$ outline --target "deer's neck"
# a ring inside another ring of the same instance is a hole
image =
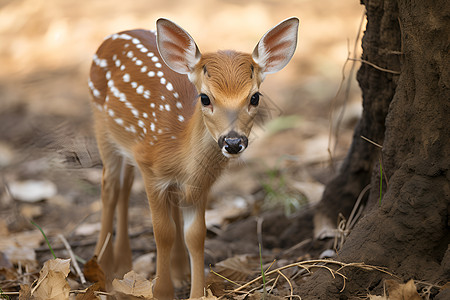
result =
[[[227,164],[229,159],[223,155],[217,143],[213,138],[206,127],[199,104],[198,103],[195,111],[186,128],[182,149],[186,151],[184,161],[189,184],[195,187],[202,187],[205,191],[204,187],[210,187],[221,173],[223,169]]]

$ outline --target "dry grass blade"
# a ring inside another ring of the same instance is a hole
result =
[[[69,253],[73,265],[79,277],[82,284],[86,284],[86,280],[83,273],[80,268],[76,259],[75,254],[74,254],[70,245],[63,235],[61,234],[58,235],[58,236],[61,240]]]
[[[264,273],[266,277],[276,274],[277,277],[268,281],[269,282],[274,281],[274,282],[269,292],[273,291],[275,287],[279,280],[280,276],[284,278],[289,284],[291,293],[288,297],[292,298],[296,295],[293,295],[293,287],[291,282],[287,276],[280,271],[294,267],[297,267],[305,270],[309,273],[311,268],[322,268],[327,270],[334,279],[337,275],[343,279],[343,285],[341,292],[345,289],[346,283],[348,279],[345,275],[341,273],[342,270],[349,267],[360,268],[369,271],[376,271],[384,273],[396,278],[399,278],[393,274],[389,272],[384,268],[376,266],[368,265],[364,263],[347,263],[331,260],[318,259],[320,260],[311,260],[299,262],[294,263],[283,266],[271,271]],[[231,293],[248,294],[257,289],[254,288],[246,293],[243,289],[247,288],[257,282],[262,280],[262,276],[259,276],[254,279],[239,287],[232,291],[230,291]],[[335,270],[326,265],[333,265],[339,267]]]
[[[290,281],[287,276],[282,273],[281,271],[277,271],[277,273],[283,277],[288,283],[290,287],[290,297],[288,298],[292,299],[293,295],[293,287]]]

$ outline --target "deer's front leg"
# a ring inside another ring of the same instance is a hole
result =
[[[205,206],[206,198],[205,201],[199,201],[193,206],[183,208],[184,230],[186,246],[187,246],[189,252],[191,267],[191,289],[190,298],[201,298],[204,294],[204,245],[206,233],[205,216]]]

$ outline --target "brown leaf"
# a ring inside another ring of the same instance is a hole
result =
[[[386,283],[388,291],[389,296],[388,300],[406,300],[404,299],[413,300],[420,300],[422,299],[419,295],[413,280],[411,279],[405,284],[400,283],[394,280],[387,280]]]
[[[230,280],[237,282],[242,282],[248,279],[248,277],[254,275],[260,266],[258,261],[254,259],[247,255],[237,255],[230,258],[224,260],[215,264],[215,271],[224,277]]]
[[[67,300],[69,297],[70,287],[66,279],[66,278],[70,271],[70,259],[53,259],[45,262],[43,267],[40,272],[40,276],[36,285],[31,292],[33,299],[40,300]]]
[[[206,289],[206,295],[201,297],[202,298],[192,298],[191,300],[197,299],[198,300],[215,300],[219,299],[215,296],[213,294],[209,288],[207,291]]]
[[[84,268],[83,272],[85,276],[86,279],[91,282],[98,283],[99,283],[100,289],[102,291],[106,291],[106,287],[105,276],[103,271],[99,265],[97,261],[97,256],[93,256],[84,266]]]
[[[370,300],[387,300],[389,299],[385,296],[370,295],[369,293],[368,298]]]
[[[76,300],[96,300],[101,298],[94,293],[101,290],[101,288],[100,283],[97,282],[88,287],[88,288],[85,293],[81,294],[79,294],[76,296]]]
[[[27,300],[31,299],[31,289],[30,285],[26,284],[21,284],[20,287],[19,296],[19,300]]]
[[[123,280],[114,279],[112,284],[115,294],[119,295],[123,294],[129,296],[133,296],[128,298],[133,299],[132,297],[137,297],[140,299],[153,299],[152,288],[152,283],[145,278],[134,271],[131,271],[125,274]]]

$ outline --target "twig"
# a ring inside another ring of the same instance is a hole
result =
[[[62,234],[58,234],[58,236],[61,240],[65,246],[70,256],[74,267],[77,273],[80,278],[81,283],[84,284],[86,283],[86,280],[83,273],[80,268],[76,259],[75,255],[72,250],[70,245],[63,235]]]
[[[210,272],[219,277],[225,280],[238,286],[242,286],[242,285],[230,279],[229,279],[222,275],[218,273],[213,270],[212,269],[211,264],[210,266]]]
[[[271,292],[272,292],[276,285],[279,279],[280,275],[278,275],[275,280],[272,286],[268,292],[269,295]]]
[[[361,62],[367,64],[380,71],[398,75],[402,73],[401,72],[387,69],[380,67],[376,65],[375,64],[363,59],[359,59],[349,58],[349,60],[354,61]]]
[[[343,118],[345,111],[347,102],[349,98],[350,91],[351,85],[351,80],[348,80],[344,96],[344,102],[341,110],[337,119],[336,126],[334,132],[335,143],[332,151],[331,148],[331,141],[333,134],[333,109],[330,109],[330,116],[329,114],[330,122],[330,127],[328,143],[328,151],[330,158],[330,163],[333,168],[334,164],[333,156],[336,150],[338,143],[339,128]],[[346,60],[342,68],[342,78],[338,89],[332,101],[331,107],[333,108],[340,93],[343,87],[346,78],[345,73],[346,66],[348,61],[353,61],[350,57],[351,53],[349,45],[349,40],[347,40],[347,45],[348,51]],[[365,9],[361,17],[361,18],[358,30],[353,49],[353,55],[355,55],[358,43],[360,39],[361,31],[364,19],[365,19]],[[350,69],[349,74],[349,79],[353,78],[354,68],[355,70],[355,64],[353,63]]]
[[[358,218],[355,218],[356,209],[358,208],[362,199],[365,194],[371,187],[371,186],[369,183],[360,193],[354,206],[351,213],[347,223],[348,225],[346,229],[350,231],[353,227],[357,219]]]
[[[309,268],[323,268],[328,270],[334,279],[338,274],[344,280],[344,284],[343,288],[345,288],[345,281],[349,279],[339,271],[343,270],[342,269],[350,267],[356,267],[361,268],[365,270],[375,270],[390,275],[390,276],[398,278],[398,277],[392,274],[385,269],[380,267],[369,265],[362,263],[345,263],[337,261],[329,260],[322,260],[311,260],[300,262],[290,264],[271,271],[266,273],[265,276],[269,276],[275,274],[280,275],[280,271],[293,267],[298,267],[303,268],[309,271],[308,267]],[[234,290],[232,292],[236,293],[256,282],[262,279],[262,276],[258,276],[258,277],[254,279]],[[339,266],[338,270],[334,270],[329,267],[325,265],[318,265],[320,264],[331,264]]]
[[[100,261],[108,244],[111,237],[111,233],[109,231],[108,233],[103,244],[100,252],[97,258],[98,261]]]
[[[360,137],[365,140],[374,145],[382,149],[383,147],[383,146],[373,141],[368,138],[361,135]]]
[[[294,251],[298,249],[311,242],[312,240],[313,239],[309,238],[307,239],[306,239],[301,242],[300,242],[293,246],[283,251],[283,255],[285,255]]]

